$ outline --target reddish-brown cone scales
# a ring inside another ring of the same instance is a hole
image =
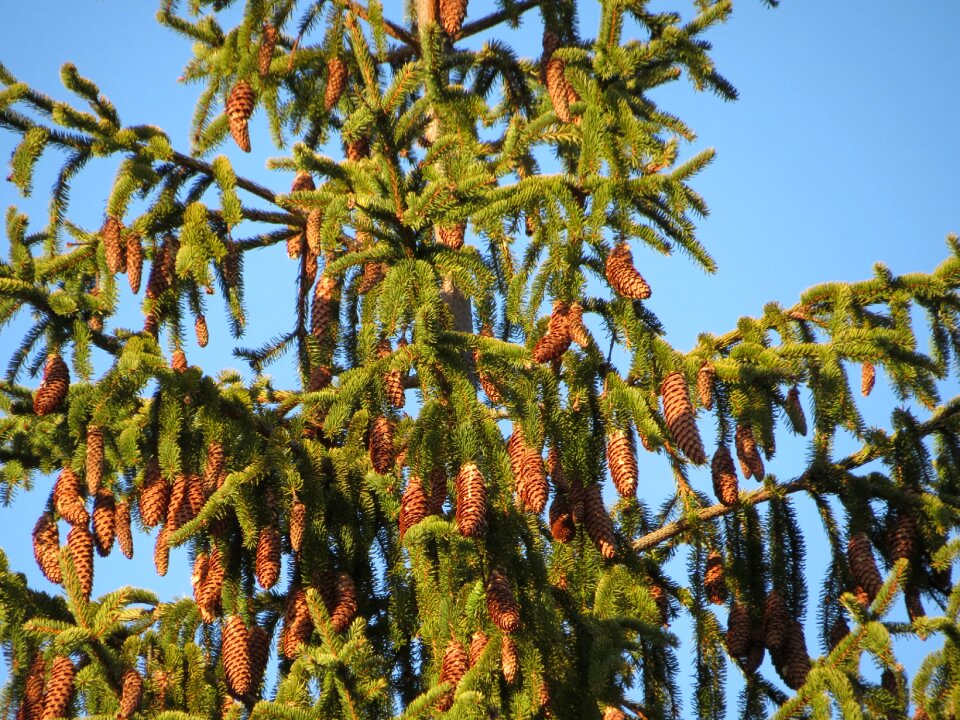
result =
[[[108,268],[112,274],[123,272],[126,266],[125,257],[125,245],[121,242],[122,225],[119,219],[113,216],[108,216],[102,225],[101,234]]]
[[[438,704],[439,709],[444,712],[452,706],[456,688],[460,680],[469,668],[469,659],[461,644],[453,639],[446,647],[442,661],[439,682],[444,683],[450,683],[453,689],[442,697]]]
[[[765,646],[772,652],[777,652],[782,648],[788,633],[788,628],[793,621],[786,603],[780,592],[772,589],[768,594],[764,605],[763,622],[763,637]]]
[[[380,262],[364,263],[362,276],[361,276],[356,289],[357,294],[362,295],[368,292],[381,282],[387,274],[387,264]]]
[[[291,658],[295,657],[301,645],[308,642],[313,631],[313,624],[309,614],[305,593],[302,588],[296,587],[289,590],[288,601],[280,644],[281,650],[286,657]]]
[[[626,498],[635,497],[638,483],[638,471],[636,454],[632,434],[629,429],[611,428],[607,435],[606,457],[613,484],[621,496]]]
[[[611,706],[606,706],[601,720],[627,720],[627,717],[625,713],[619,709]]]
[[[346,85],[348,77],[348,68],[346,62],[338,56],[334,56],[329,59],[327,63],[327,68],[328,74],[324,97],[324,104],[325,110],[329,112],[337,105]]]
[[[569,123],[572,119],[569,108],[570,98],[570,86],[565,76],[565,63],[562,59],[553,57],[553,52],[559,44],[559,39],[548,30],[544,34],[543,45],[544,49],[543,56],[543,74],[546,87],[558,119],[563,123]]]
[[[732,457],[728,448],[721,444],[717,449],[711,462],[711,470],[714,492],[719,501],[727,507],[736,504],[739,492],[736,471]]]
[[[33,398],[33,407],[35,415],[42,416],[58,411],[67,397],[70,381],[69,371],[66,364],[60,356],[54,353],[49,355],[45,364],[42,381]]]
[[[432,515],[438,515],[443,513],[443,506],[446,500],[447,494],[447,477],[445,469],[440,466],[433,468],[430,474],[430,488],[428,498],[428,513]]]
[[[870,603],[875,599],[882,585],[882,579],[876,564],[869,539],[865,533],[861,532],[852,535],[848,541],[848,560],[851,572],[856,582],[862,587],[868,598]]]
[[[405,395],[402,374],[400,370],[395,369],[386,371],[383,376],[384,391],[388,401],[393,408],[402,408],[405,403]],[[383,358],[388,357],[392,351],[389,340],[384,339],[381,343],[378,349],[378,357]]]
[[[74,688],[74,680],[76,669],[71,660],[64,656],[56,656],[53,661],[48,682],[44,691],[42,720],[49,720],[68,716],[68,709]]]
[[[104,453],[104,437],[101,428],[97,425],[91,424],[87,426],[86,439],[85,468],[87,491],[89,495],[93,495],[97,492],[101,485],[103,473]]]
[[[591,341],[591,336],[583,321],[583,310],[581,305],[575,302],[570,305],[567,317],[567,332],[572,341],[582,348],[587,348]]]
[[[445,32],[451,38],[455,37],[460,31],[467,12],[468,0],[439,0],[439,21]]]
[[[59,564],[59,530],[56,522],[50,513],[43,513],[38,520],[34,528],[32,536],[34,557],[39,567],[47,579],[52,582],[58,584],[62,583],[62,573]]]
[[[452,250],[458,250],[462,248],[464,243],[466,227],[466,223],[458,223],[458,224],[446,226],[439,226],[437,232],[437,238],[439,243]]]
[[[166,526],[173,532],[192,519],[189,497],[189,487],[190,479],[188,474],[181,472],[176,477],[172,485],[166,517]]]
[[[383,474],[389,471],[394,463],[394,426],[392,421],[384,416],[377,416],[372,422],[369,434],[369,454],[371,463],[375,472]]]
[[[805,436],[807,433],[807,424],[805,414],[800,399],[799,389],[795,386],[788,391],[785,406],[785,410],[795,432]]]
[[[746,607],[734,601],[730,608],[728,619],[728,626],[726,638],[726,643],[729,654],[735,658],[744,658],[748,652],[751,639],[752,622]]]
[[[538,451],[527,444],[520,425],[515,423],[513,433],[508,444],[508,452],[515,477],[518,494],[523,506],[533,512],[539,514],[545,508],[548,497],[548,485],[542,456]]]
[[[240,149],[246,152],[250,152],[251,148],[248,123],[253,111],[255,100],[254,90],[247,80],[241,79],[233,86],[226,103],[226,110],[229,120],[230,133]]]
[[[281,566],[281,540],[279,531],[274,525],[268,525],[261,530],[258,541],[255,564],[255,572],[257,580],[262,588],[269,589],[273,587],[279,578]]]
[[[738,423],[735,432],[735,444],[737,455],[743,474],[748,480],[751,476],[758,481],[762,481],[765,476],[765,468],[751,426],[747,424]]]
[[[722,555],[718,552],[712,550],[707,557],[704,575],[704,588],[711,603],[719,605],[725,603],[727,596],[727,589],[725,581],[724,564]]]
[[[89,521],[89,515],[81,495],[81,486],[79,480],[71,468],[68,466],[63,468],[54,486],[52,495],[54,506],[59,515],[75,526],[86,525]]]
[[[306,222],[305,237],[309,249],[315,256],[319,256],[322,252],[321,238],[323,214],[319,209],[314,209],[308,213]]]
[[[306,526],[306,505],[302,502],[295,499],[291,505],[289,524],[289,531],[291,547],[294,552],[300,552],[302,547],[304,534]]]
[[[917,544],[918,535],[915,520],[909,512],[901,512],[897,517],[892,530],[892,535],[890,539],[890,557],[892,563],[902,559],[913,560]]]
[[[348,160],[355,162],[359,161],[368,156],[369,152],[369,139],[365,137],[361,137],[348,141],[345,148],[345,153]]]
[[[511,685],[516,681],[518,666],[518,654],[516,646],[513,640],[508,636],[504,636],[502,640],[501,653],[501,668],[506,682]]]
[[[222,262],[221,270],[225,284],[230,288],[234,288],[239,284],[242,266],[242,252],[237,242],[230,240],[225,241],[226,254]]]
[[[810,670],[810,662],[808,654],[802,625],[794,619],[789,625],[784,641],[781,663],[775,663],[776,668],[787,686],[794,690],[798,689],[803,685]]]
[[[233,697],[242,698],[250,691],[251,681],[250,655],[248,641],[248,630],[242,618],[238,615],[233,615],[226,622],[222,630],[222,651],[221,655],[228,691]]]
[[[146,527],[153,527],[160,523],[165,517],[169,499],[170,488],[167,482],[161,475],[159,464],[156,458],[151,458],[148,462],[145,472],[144,481],[139,493],[139,509],[141,518]]]
[[[551,535],[555,541],[562,543],[570,542],[573,538],[575,534],[575,526],[573,522],[572,515],[564,493],[557,491],[550,506],[549,513],[549,519]]]
[[[356,615],[358,604],[355,584],[350,575],[344,572],[339,572],[321,586],[321,594],[330,616],[333,627],[337,632],[342,632],[348,627]]]
[[[184,351],[178,348],[173,352],[171,360],[171,369],[178,373],[183,373],[187,371],[189,367],[187,359]]]
[[[258,72],[261,78],[265,76],[269,73],[274,52],[279,36],[277,28],[268,22],[264,22],[260,46],[258,50]]]
[[[926,614],[919,591],[916,588],[908,587],[905,592],[904,596],[905,604],[911,622],[915,621],[919,618],[926,616]]]
[[[339,313],[337,298],[337,281],[324,273],[320,275],[314,290],[314,295],[311,310],[311,333],[323,344],[332,339],[332,329]]]
[[[473,633],[469,650],[469,661],[470,667],[475,666],[479,660],[489,641],[488,637],[481,629]]]
[[[604,506],[600,483],[593,483],[583,489],[584,517],[584,525],[588,535],[595,544],[604,558],[611,559],[616,556],[615,539],[612,521]]]
[[[695,413],[689,397],[685,376],[680,372],[672,372],[665,377],[661,386],[661,392],[665,422],[676,443],[691,462],[698,465],[706,463],[707,458],[696,422]]]
[[[314,181],[311,174],[309,172],[302,170],[298,170],[291,185],[291,192],[312,191],[316,189]]]
[[[861,392],[864,397],[871,395],[876,379],[876,370],[874,365],[869,361],[864,361],[861,368]]]
[[[512,590],[511,584],[508,578],[499,571],[494,571],[491,576],[486,588],[487,610],[492,621],[504,634],[511,634],[519,628],[521,622],[518,605]]]
[[[141,285],[144,255],[139,233],[132,231],[127,235],[125,248],[128,280],[130,288],[132,293],[137,294]]]
[[[207,454],[204,468],[203,487],[204,491],[208,493],[212,492],[219,487],[225,466],[225,453],[223,445],[218,439],[212,439],[207,446]]]
[[[401,499],[401,506],[399,516],[399,529],[401,540],[409,528],[423,520],[428,514],[427,502],[420,478],[415,475],[411,475],[406,488]]]
[[[538,341],[535,346],[532,355],[535,362],[542,363],[558,360],[569,347],[572,342],[568,330],[568,306],[564,303],[559,301],[554,303],[547,331]]]
[[[270,654],[271,639],[269,634],[258,625],[254,624],[249,632],[248,641],[250,660],[250,677],[251,675],[249,694],[255,697],[262,685]]]
[[[202,348],[207,346],[209,339],[209,331],[205,317],[202,313],[197,315],[195,322],[195,333],[198,345]]]
[[[117,716],[118,720],[129,720],[139,707],[143,696],[143,680],[139,672],[133,669],[128,669],[121,675],[121,692],[119,704],[119,708]]]
[[[456,479],[456,521],[459,533],[465,537],[479,537],[485,533],[487,526],[487,502],[485,480],[476,464],[472,462],[468,462],[462,465]]]
[[[109,555],[116,535],[116,504],[112,492],[104,488],[100,488],[95,495],[93,511],[93,532],[97,553],[102,557]]]
[[[708,361],[702,364],[697,375],[696,385],[698,397],[704,408],[708,410],[712,409],[714,392],[714,386],[716,371],[712,363]]]
[[[35,652],[25,682],[16,718],[18,720],[41,720],[44,706],[45,665],[43,655],[39,652]]]
[[[627,243],[621,242],[612,249],[606,261],[605,274],[612,288],[621,296],[633,299],[648,299],[651,295],[651,288],[633,265],[632,251]]]
[[[92,591],[94,568],[94,542],[93,537],[85,525],[78,525],[71,528],[67,540],[67,544],[79,582],[81,591],[88,599]]]
[[[225,573],[219,549],[214,545],[209,555],[201,583],[198,588],[196,598],[199,611],[204,622],[211,623],[218,615],[220,610],[221,592]]]
[[[193,571],[191,577],[191,583],[195,600],[198,601],[204,581],[209,569],[209,556],[205,553],[201,552],[196,555],[193,566]]]
[[[155,545],[154,556],[155,567],[158,575],[163,576],[166,574],[169,566],[169,557],[170,549],[168,539],[170,532],[168,526],[163,526],[157,536]]]

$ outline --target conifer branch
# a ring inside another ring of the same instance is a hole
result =
[[[523,0],[523,1],[512,5],[509,7],[490,14],[475,21],[465,24],[454,39],[461,39],[473,35],[493,27],[510,18],[515,17],[529,10],[542,4],[545,0]]]
[[[419,50],[420,44],[416,37],[406,29],[384,17],[383,22],[386,33],[392,37],[403,42],[415,50]],[[339,4],[343,5],[363,20],[369,23],[369,13],[367,8],[354,0],[340,0]]]

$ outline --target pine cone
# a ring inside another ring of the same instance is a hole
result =
[[[486,532],[487,524],[487,504],[485,480],[476,464],[472,462],[468,462],[462,465],[456,479],[456,521],[459,533],[465,537],[480,537]]]
[[[661,583],[652,578],[647,588],[659,611],[661,623],[664,628],[668,627],[669,623],[669,613],[670,609],[669,600],[666,591]]]
[[[606,706],[601,720],[627,720],[627,715],[619,709],[612,706]]]
[[[882,579],[876,564],[872,550],[870,541],[865,533],[860,532],[851,536],[848,541],[848,560],[853,578],[863,589],[867,596],[870,604],[875,599],[882,585]]]
[[[861,368],[861,392],[864,397],[866,397],[870,395],[874,387],[876,379],[876,370],[874,365],[869,361],[864,361]]]
[[[198,345],[202,348],[206,347],[209,341],[209,332],[206,320],[204,315],[201,313],[197,315],[195,322],[195,334]]]
[[[470,667],[475,666],[479,660],[489,641],[488,637],[481,629],[473,633],[469,650],[469,661]]]
[[[561,492],[557,492],[550,506],[549,513],[549,519],[551,535],[555,541],[562,543],[567,543],[571,541],[575,534],[575,527],[572,516],[565,494]]]
[[[736,471],[730,451],[726,446],[721,444],[717,449],[712,460],[711,468],[714,492],[719,501],[728,507],[736,504],[739,493]]]
[[[584,525],[588,535],[595,544],[604,558],[611,559],[616,556],[615,539],[612,521],[603,504],[601,487],[599,483],[593,483],[583,489],[584,517]]]
[[[74,679],[76,672],[76,668],[68,657],[58,655],[54,658],[44,694],[42,720],[51,720],[58,718],[68,717],[68,710],[74,689]]]
[[[561,58],[551,57],[546,60],[544,74],[546,86],[558,120],[563,123],[569,123],[573,119],[569,109],[569,92],[570,86],[565,76],[565,63]]]
[[[341,58],[337,56],[332,56],[327,63],[327,68],[328,74],[324,97],[324,107],[327,112],[331,111],[338,103],[346,85],[348,77],[348,68],[346,62]]]
[[[560,300],[554,303],[547,331],[537,342],[532,353],[533,360],[538,363],[552,362],[558,360],[569,347],[571,340],[568,329],[568,305]]]
[[[181,527],[192,519],[191,508],[189,498],[189,475],[180,471],[172,484],[166,516],[166,525],[172,533]]]
[[[143,689],[144,685],[142,676],[134,669],[128,669],[121,675],[121,694],[119,704],[119,708],[117,716],[118,720],[129,720],[135,712],[139,709],[143,694]]]
[[[357,162],[365,158],[369,155],[369,138],[364,137],[360,137],[347,142],[345,149],[345,153],[348,160]]]
[[[288,605],[285,617],[284,630],[281,640],[281,648],[284,655],[289,658],[295,657],[299,651],[300,646],[309,642],[314,628],[307,604],[306,595],[302,588],[292,588],[288,595]]]
[[[612,481],[619,494],[625,498],[635,497],[638,483],[638,471],[636,455],[632,432],[628,429],[613,428],[608,432],[606,451],[607,461]]]
[[[108,268],[113,275],[125,271],[126,266],[125,253],[125,245],[120,241],[123,228],[119,219],[113,216],[108,216],[102,225],[101,234]]]
[[[519,628],[521,622],[518,605],[512,590],[511,584],[507,577],[498,571],[494,571],[491,576],[486,589],[487,609],[493,623],[505,634],[511,634]]]
[[[321,592],[335,631],[341,632],[348,628],[356,615],[358,606],[355,582],[346,572],[339,572],[321,587]]]
[[[219,615],[222,589],[225,573],[219,549],[213,545],[208,558],[201,582],[197,590],[196,597],[198,609],[204,622],[210,623]]]
[[[455,225],[445,226],[439,226],[437,230],[437,239],[440,244],[452,250],[459,250],[463,247],[466,229],[466,223],[459,223]]]
[[[116,504],[112,492],[102,487],[97,492],[94,499],[93,516],[93,535],[97,553],[102,557],[106,557],[111,551],[116,534]]]
[[[736,425],[735,438],[735,445],[742,472],[746,478],[754,477],[757,481],[762,481],[765,476],[765,469],[751,426],[741,423]]]
[[[356,291],[358,295],[364,295],[378,285],[385,277],[387,273],[387,267],[385,263],[381,262],[367,263],[363,265],[363,272],[357,285]]]
[[[685,378],[681,372],[674,372],[667,375],[661,386],[664,418],[670,432],[677,444],[690,461],[698,465],[706,463],[707,458],[696,422],[695,412],[691,403]]]
[[[901,559],[914,560],[915,553],[918,545],[918,533],[916,523],[910,512],[902,511],[898,515],[894,523],[890,545],[890,559],[892,563]]]
[[[205,552],[200,552],[195,556],[191,578],[191,584],[193,591],[195,602],[199,603],[199,599],[206,576],[209,570],[209,557]]]
[[[716,370],[712,363],[705,361],[701,366],[698,372],[696,382],[696,386],[698,397],[702,406],[708,410],[712,410],[714,395],[714,384],[716,376]]]
[[[405,391],[403,385],[402,371],[395,369],[384,372],[383,379],[384,389],[388,402],[395,408],[402,408],[405,404]],[[390,355],[392,351],[388,340],[384,339],[378,349],[378,357],[384,358]]]
[[[34,556],[37,564],[46,578],[52,583],[59,584],[63,581],[61,569],[59,563],[59,530],[56,522],[51,514],[47,512],[42,514],[35,525],[32,536]]]
[[[723,604],[726,600],[727,596],[727,589],[725,581],[724,561],[722,556],[719,552],[711,551],[707,557],[704,575],[704,588],[711,603],[719,605]]]
[[[25,681],[20,703],[17,712],[16,720],[41,720],[44,708],[45,663],[43,656],[40,652],[36,652],[33,656]]]
[[[71,468],[66,465],[59,475],[53,489],[53,504],[59,515],[75,526],[86,525],[90,518],[81,494],[81,487],[80,482]]]
[[[520,430],[519,474],[515,475],[517,483],[517,489],[522,505],[527,509],[537,514],[541,513],[546,506],[548,495],[548,485],[542,456],[537,450],[527,445]],[[515,432],[519,431],[520,425],[515,425]]]
[[[388,473],[394,464],[394,425],[390,419],[381,415],[374,418],[369,435],[369,453],[372,466],[375,472],[382,474]]]
[[[213,439],[208,442],[206,459],[204,467],[204,474],[202,486],[205,493],[211,493],[220,487],[222,478],[224,474],[226,456],[223,445],[221,441],[217,439]]]
[[[428,505],[428,513],[431,515],[439,515],[443,514],[443,506],[446,500],[447,494],[447,477],[445,469],[441,466],[433,468],[430,474],[430,491],[427,499]]]
[[[505,681],[511,685],[515,683],[518,667],[518,654],[516,646],[513,640],[508,636],[504,636],[502,640],[501,651],[501,666]]]
[[[74,568],[79,581],[81,591],[88,600],[91,594],[93,584],[94,564],[93,554],[94,550],[94,540],[86,525],[77,525],[71,528],[67,538],[67,546],[70,552]]]
[[[221,658],[224,669],[228,692],[234,697],[239,699],[244,697],[249,692],[251,684],[251,660],[249,648],[249,634],[243,619],[238,615],[233,615],[225,623],[222,630],[222,649]]]
[[[728,626],[726,638],[727,649],[732,658],[742,658],[746,656],[750,646],[752,622],[746,607],[734,601],[731,605],[728,618]]]
[[[306,526],[306,505],[302,502],[295,499],[291,505],[289,525],[289,532],[291,547],[295,553],[299,553],[302,547],[304,534]]]
[[[132,231],[127,236],[125,246],[127,272],[129,285],[132,293],[138,294],[141,284],[144,254],[139,233]]]
[[[309,172],[302,170],[298,170],[292,183],[290,192],[312,191],[316,189],[314,181],[311,174]]]
[[[831,651],[844,639],[850,634],[850,628],[843,616],[839,615],[832,625],[829,632],[829,647]]]
[[[605,271],[606,277],[614,291],[624,297],[634,299],[648,299],[651,295],[651,288],[633,265],[632,251],[626,242],[621,242],[612,249],[607,258]]]
[[[242,252],[237,242],[229,240],[225,242],[226,254],[222,262],[221,270],[225,286],[229,288],[234,288],[238,286],[240,281],[243,262],[242,259]]]
[[[453,38],[457,36],[460,31],[467,12],[467,0],[439,0],[439,17],[440,23],[448,37]]]
[[[803,408],[800,399],[799,389],[795,386],[788,391],[786,402],[784,407],[793,429],[797,434],[805,436],[807,433],[807,423]]]
[[[256,698],[262,684],[269,660],[271,644],[270,635],[259,625],[255,624],[249,629],[248,640],[248,649],[250,660],[250,684],[249,695]]]
[[[409,528],[418,523],[426,517],[428,513],[427,503],[420,478],[415,475],[411,475],[401,500],[401,506],[399,516],[399,531],[401,540]]]
[[[276,27],[268,22],[264,22],[260,46],[258,52],[258,72],[261,78],[269,74],[275,48],[279,38],[279,34]]]
[[[805,682],[810,669],[810,661],[806,646],[804,633],[802,625],[795,620],[789,624],[783,647],[783,670],[780,674],[786,685],[793,690],[799,689]]]
[[[93,495],[97,492],[101,485],[103,473],[104,453],[104,440],[102,429],[97,425],[91,424],[87,426],[86,439],[86,445],[85,468],[87,491],[89,495]]]
[[[478,381],[480,385],[490,402],[494,405],[500,405],[503,401],[502,397],[496,385],[491,378],[490,375],[481,369],[478,369],[477,373]],[[479,353],[475,350],[474,355],[474,364],[478,364]]]
[[[149,460],[144,475],[144,480],[139,493],[139,509],[142,522],[148,527],[153,527],[159,524],[165,518],[169,499],[170,489],[168,484],[162,476],[159,464],[155,457]]]
[[[170,549],[168,540],[170,532],[168,526],[163,526],[157,535],[154,553],[154,561],[157,574],[162,577],[166,575],[169,565],[169,559]]]
[[[184,351],[178,348],[173,352],[171,360],[171,369],[178,373],[185,373],[189,367],[187,359]]]
[[[774,589],[769,592],[765,601],[763,617],[763,640],[766,647],[772,652],[780,651],[787,636],[788,629],[792,620],[788,607],[781,593]]]
[[[226,110],[229,120],[230,133],[240,149],[248,153],[251,149],[248,122],[253,112],[255,101],[255,93],[248,80],[242,79],[235,84],[228,97],[226,104]]]
[[[583,310],[581,304],[575,302],[570,305],[567,317],[567,332],[572,341],[580,347],[585,349],[590,345],[591,337],[583,321]]]
[[[322,344],[326,344],[333,339],[332,332],[334,325],[339,315],[338,288],[336,280],[324,273],[320,277],[315,287],[313,301],[311,309],[311,332]]]
[[[911,622],[915,622],[918,619],[926,616],[919,591],[916,588],[908,587],[905,592],[904,596],[905,604]]]
[[[439,683],[450,683],[453,689],[442,697],[438,704],[440,711],[445,712],[452,706],[457,685],[469,667],[469,659],[461,644],[455,640],[451,640],[447,646],[442,660]]]
[[[268,590],[274,586],[279,578],[281,567],[281,539],[278,529],[273,525],[267,525],[261,530],[258,541],[255,563],[255,572],[257,581],[263,589]]]
[[[34,413],[38,416],[44,416],[59,411],[67,397],[70,381],[69,371],[66,364],[58,354],[52,352],[47,358],[41,383],[34,396],[33,403]]]

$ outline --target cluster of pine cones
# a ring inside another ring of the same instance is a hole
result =
[[[803,685],[810,670],[810,662],[802,623],[792,615],[784,598],[778,590],[774,589],[768,593],[762,609],[755,616],[751,609],[735,600],[730,606],[726,643],[728,652],[743,668],[749,675],[756,672],[763,660],[765,651],[769,650],[775,669],[787,686],[795,690]]]

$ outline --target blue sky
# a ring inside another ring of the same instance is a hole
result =
[[[960,96],[960,59],[955,40],[960,24],[960,4],[947,1],[866,3],[786,0],[778,10],[768,10],[757,0],[738,0],[731,22],[711,33],[718,69],[740,89],[741,100],[729,104],[680,84],[657,95],[664,108],[686,120],[700,137],[685,153],[715,147],[719,157],[692,183],[711,206],[711,215],[700,223],[699,237],[717,261],[720,272],[708,277],[682,256],[665,258],[638,251],[637,262],[655,289],[649,305],[666,324],[669,339],[680,349],[692,347],[699,332],[724,333],[743,314],[759,314],[768,300],[792,304],[803,290],[819,281],[867,278],[875,261],[884,261],[896,273],[932,270],[946,255],[944,235],[960,229]],[[190,51],[189,43],[154,23],[155,3],[124,0],[51,0],[35,3],[7,3],[0,26],[0,60],[20,79],[58,98],[69,99],[59,82],[59,65],[70,59],[116,103],[124,124],[153,123],[166,129],[178,149],[186,150],[192,106],[200,88],[175,82]],[[272,319],[291,308],[292,293],[277,293],[293,270],[280,247],[259,260],[261,279],[248,285],[249,347],[282,330]],[[168,577],[158,582],[152,570],[152,541],[138,537],[136,561],[124,561],[117,553],[97,564],[95,595],[127,583],[156,587],[164,597],[191,592],[183,553],[176,554]],[[46,496],[46,480],[38,479],[39,490],[0,510],[0,542],[15,569],[25,571],[37,586],[52,589],[35,568],[28,536]],[[92,229],[99,226],[115,168],[113,161],[93,163],[72,193],[72,219]],[[223,147],[239,173],[282,191],[289,187],[289,176],[265,170],[264,159],[281,153],[268,148],[261,117],[253,120],[254,152],[246,157],[231,144]],[[46,193],[58,165],[52,154],[41,162],[34,198],[23,200],[9,183],[0,183],[0,205],[17,204],[42,224],[46,213]],[[187,348],[190,359],[208,368],[235,367],[218,304],[213,303],[209,318],[213,340],[207,349]],[[773,470],[786,479],[799,471],[803,445],[784,442]],[[881,377],[876,393],[863,404],[870,420],[881,425],[892,399]],[[539,55],[539,30],[513,34],[523,53]],[[641,478],[666,477],[662,460],[646,456],[641,467]],[[593,25],[594,3],[581,3],[585,35]],[[16,141],[0,132],[0,156],[6,160]],[[18,338],[9,330],[0,336],[4,356]],[[812,654],[818,654],[816,639],[807,633]],[[282,366],[275,371],[280,381],[290,376]],[[471,17],[487,4],[473,1]],[[811,582],[819,580],[820,568],[811,568]],[[705,475],[694,478],[706,490]]]

